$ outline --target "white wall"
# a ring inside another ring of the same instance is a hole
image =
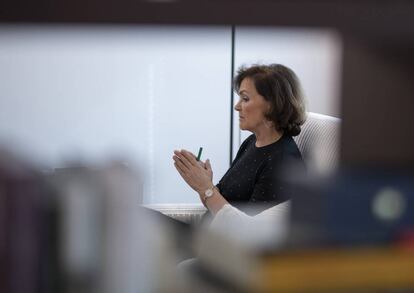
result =
[[[172,155],[174,149],[183,148],[196,152],[200,146],[204,147],[203,159],[210,157],[217,178],[221,176],[228,167],[229,132],[230,52],[230,28],[136,27],[22,27],[2,26],[0,32],[0,143],[18,147],[47,167],[56,167],[64,165],[66,160],[77,157],[88,163],[101,161],[110,156],[123,157],[137,164],[141,170],[144,184],[144,195],[147,202],[173,202],[194,203],[199,202],[198,198],[177,174],[173,166]]]

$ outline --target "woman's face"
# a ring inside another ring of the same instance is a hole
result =
[[[256,89],[253,80],[249,78],[246,78],[242,80],[239,90],[239,99],[237,103],[234,108],[239,112],[239,123],[240,129],[244,130],[248,130],[255,133],[259,129],[264,126],[266,121],[265,114],[270,108],[270,103],[265,100],[264,97],[259,94]]]

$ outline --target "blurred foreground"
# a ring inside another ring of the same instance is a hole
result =
[[[298,193],[289,206],[290,213],[284,211],[267,222],[251,220],[217,227],[188,225],[140,205],[142,192],[137,173],[124,164],[112,162],[99,167],[72,166],[44,173],[10,153],[1,150],[0,158],[0,292],[20,293],[43,292],[267,292],[279,291],[313,292],[354,291],[406,292],[414,288],[414,227],[413,178],[411,173],[351,171],[332,174],[327,178],[308,179],[297,183]]]
[[[171,270],[175,265],[174,255],[170,254],[169,231],[163,228],[149,213],[139,206],[141,191],[136,174],[123,164],[111,163],[104,167],[97,168],[77,166],[59,169],[47,174],[40,172],[7,152],[1,151],[0,159],[0,292],[155,292],[164,291],[163,286],[168,286]]]

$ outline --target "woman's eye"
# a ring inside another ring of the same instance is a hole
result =
[[[250,99],[247,97],[242,97],[243,102],[244,101],[248,101]]]

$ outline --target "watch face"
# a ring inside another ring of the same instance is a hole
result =
[[[211,189],[207,189],[205,192],[206,197],[211,197],[213,194],[213,190]]]

